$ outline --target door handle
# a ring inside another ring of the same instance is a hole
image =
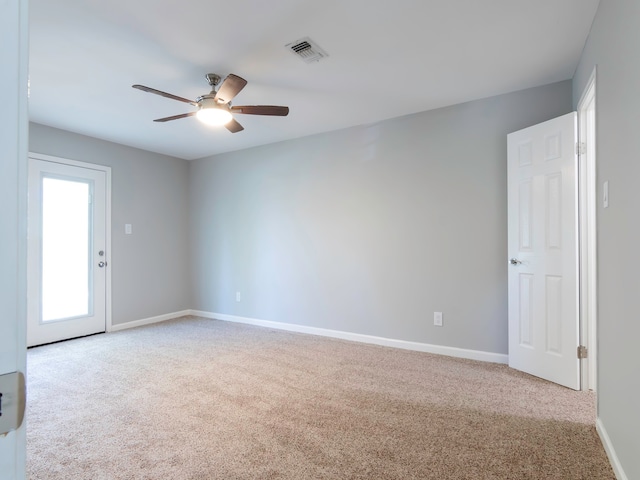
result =
[[[513,265],[517,265],[522,264],[522,261],[519,260],[515,258],[511,258],[509,261],[510,264]]]
[[[107,264],[107,262],[101,261],[98,263],[98,265],[101,269],[102,268],[106,266]]]
[[[23,423],[26,401],[24,375],[20,372],[15,372],[7,374],[0,375],[0,437],[19,428]]]

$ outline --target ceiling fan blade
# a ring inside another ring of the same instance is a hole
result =
[[[224,104],[228,103],[230,101],[246,86],[247,82],[246,80],[238,76],[233,74],[229,74],[222,83],[219,88],[214,98],[215,100]]]
[[[191,112],[189,113],[181,114],[168,117],[161,118],[159,119],[155,119],[154,122],[165,122],[175,120],[192,116],[193,116],[198,112]]]
[[[225,126],[231,133],[236,133],[241,131],[244,130],[244,127],[234,119],[230,120]]]
[[[167,98],[176,100],[193,105],[194,107],[199,105],[194,101],[181,97],[165,92],[145,86],[136,84],[137,85],[132,85],[132,87],[140,90],[162,96]]]
[[[232,113],[244,114],[259,115],[284,116],[287,116],[289,112],[289,107],[283,106],[261,105],[249,105],[245,106],[232,106],[231,109]]]

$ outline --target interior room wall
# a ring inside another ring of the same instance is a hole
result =
[[[188,195],[189,167],[187,161],[140,150],[37,124],[31,122],[29,146],[31,152],[108,166],[112,167],[112,249],[109,266],[112,270],[112,323],[116,325],[181,311],[189,308],[190,297]],[[132,235],[125,235],[124,224],[132,224]]]
[[[596,95],[598,208],[597,212],[598,234],[598,405],[599,419],[609,437],[627,478],[632,479],[640,478],[640,416],[638,405],[640,394],[640,364],[637,353],[637,340],[640,336],[638,281],[640,233],[639,209],[640,147],[638,140],[638,113],[640,109],[640,57],[637,52],[640,41],[640,3],[636,0],[602,0],[597,13],[574,79],[574,101],[576,105],[596,64],[597,66]],[[609,181],[609,208],[603,208],[602,196],[604,181]]]
[[[191,237],[193,284],[192,308],[204,311],[494,353],[507,354],[507,275],[506,134],[571,111],[571,81],[567,81],[377,123],[191,161],[190,169]],[[433,311],[444,313],[444,327],[433,326]]]

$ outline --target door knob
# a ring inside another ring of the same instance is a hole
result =
[[[517,265],[522,264],[522,261],[519,260],[515,258],[511,258],[509,261],[510,264],[513,265]]]
[[[21,427],[24,417],[26,400],[25,391],[25,381],[24,376],[20,371],[11,373],[0,375],[0,438],[10,432]]]
[[[107,264],[106,262],[102,261],[101,260],[98,264],[99,267],[102,268],[106,266]]]

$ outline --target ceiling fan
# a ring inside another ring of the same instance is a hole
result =
[[[204,75],[212,89],[210,93],[197,97],[195,101],[191,100],[142,85],[132,85],[133,88],[183,102],[198,107],[197,111],[156,119],[155,122],[165,122],[188,117],[195,115],[202,122],[211,125],[224,125],[231,133],[236,133],[245,129],[234,119],[232,114],[266,115],[275,116],[288,116],[289,108],[285,106],[259,105],[232,106],[231,101],[247,84],[246,80],[234,74],[230,74],[220,83],[221,77],[213,72]]]

